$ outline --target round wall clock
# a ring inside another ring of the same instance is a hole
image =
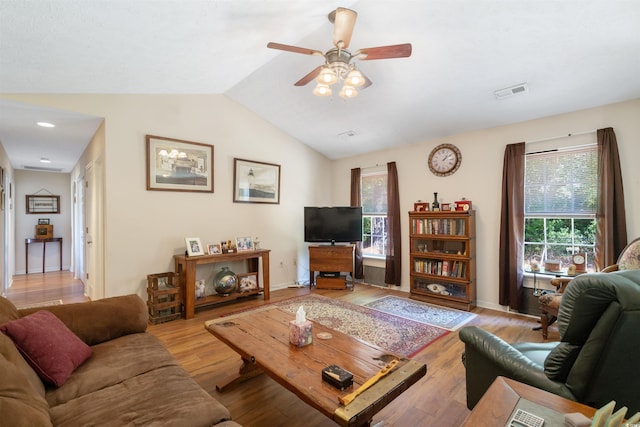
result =
[[[462,157],[459,149],[455,145],[449,144],[442,144],[435,147],[431,152],[428,159],[428,167],[433,174],[437,176],[447,176],[453,174],[460,166]]]

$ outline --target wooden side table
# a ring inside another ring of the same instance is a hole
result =
[[[461,426],[466,427],[492,427],[506,425],[512,413],[522,398],[549,409],[565,414],[578,412],[590,418],[594,415],[596,409],[531,386],[521,383],[511,379],[498,376]]]
[[[45,266],[46,244],[49,242],[59,242],[59,267],[62,271],[62,237],[54,237],[52,238],[29,238],[25,239],[25,273],[29,274],[28,264],[29,258],[29,245],[33,243],[43,243],[42,266],[42,273],[45,273]]]

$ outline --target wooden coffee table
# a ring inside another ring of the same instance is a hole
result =
[[[388,353],[377,347],[313,322],[313,343],[299,348],[289,343],[289,321],[294,320],[296,316],[273,307],[264,308],[206,322],[204,328],[240,355],[242,363],[238,372],[217,385],[218,390],[223,391],[263,372],[296,395],[302,400],[342,426],[365,426],[370,424],[373,416],[395,398],[426,374],[426,365]],[[337,365],[354,374],[353,388],[342,391],[321,380],[321,370],[330,365]],[[400,363],[392,371],[345,406],[339,404],[339,398],[352,392],[381,370],[392,359],[399,359]],[[332,337],[328,339],[319,339],[317,333],[329,333]]]

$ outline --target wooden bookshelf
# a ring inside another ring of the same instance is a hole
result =
[[[469,311],[475,304],[476,293],[475,284],[475,211],[409,212],[410,240],[410,296],[414,299]]]

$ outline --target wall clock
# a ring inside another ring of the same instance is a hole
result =
[[[437,176],[447,176],[455,173],[460,166],[462,157],[459,149],[455,145],[449,144],[442,144],[435,147],[431,152],[428,159],[428,166],[430,171]]]

